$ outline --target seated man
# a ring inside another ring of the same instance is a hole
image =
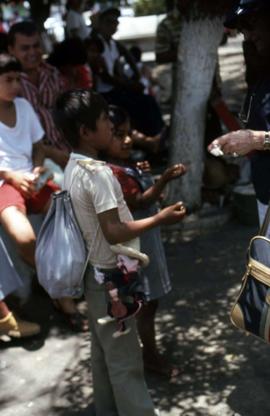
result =
[[[134,128],[148,136],[155,136],[162,133],[165,126],[162,117],[160,109],[154,97],[143,94],[144,86],[140,82],[140,74],[133,59],[130,54],[120,42],[115,41],[112,37],[117,30],[118,20],[120,13],[118,9],[109,7],[102,11],[99,16],[97,27],[91,33],[92,38],[98,38],[102,43],[103,50],[102,54],[104,65],[100,72],[96,74],[97,80],[96,88],[110,104],[118,105],[126,109],[130,116]],[[134,75],[131,80],[126,77],[121,69],[121,57],[129,64]]]
[[[16,98],[20,90],[20,64],[15,58],[5,54],[0,54],[0,222],[9,236],[15,243],[22,258],[28,265],[35,267],[35,233],[27,217],[28,213],[40,213],[45,212],[50,201],[50,197],[53,192],[59,189],[50,179],[38,190],[38,184],[45,169],[43,165],[44,153],[42,140],[44,133],[38,118],[29,102],[23,98]],[[66,315],[73,329],[86,329],[87,323],[79,322],[79,316],[73,301],[67,298],[59,300],[58,304]]]
[[[62,79],[58,70],[43,61],[40,37],[37,28],[34,23],[28,21],[14,24],[11,28],[8,35],[9,53],[14,56],[20,63],[22,67],[21,80],[21,95],[29,101],[38,115],[43,128],[45,131],[44,143],[45,155],[63,168],[68,160],[69,150],[69,146],[61,136],[55,126],[51,114],[54,103],[59,93],[63,91],[64,87]]]

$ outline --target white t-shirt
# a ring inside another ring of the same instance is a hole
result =
[[[83,40],[90,34],[90,28],[88,28],[84,20],[83,16],[79,13],[73,10],[69,10],[67,14],[66,23],[66,28],[68,36],[72,36],[72,31],[75,30],[79,38]]]
[[[16,171],[25,173],[33,171],[32,152],[33,145],[42,139],[44,135],[44,131],[41,125],[37,115],[29,102],[23,98],[15,98],[14,102],[16,111],[16,123],[14,127],[10,127],[0,121],[0,171]],[[0,186],[2,185],[3,181],[0,181]]]
[[[90,250],[90,262],[93,266],[107,269],[116,268],[116,256],[112,251],[109,244],[105,238],[100,227],[97,215],[106,211],[117,208],[119,213],[120,220],[124,222],[134,220],[124,199],[121,187],[118,181],[107,164],[104,162],[92,159],[79,154],[72,153],[65,170],[64,181],[64,188],[70,191],[72,202],[77,219],[87,245],[88,250]],[[138,250],[140,249],[140,240],[137,238],[124,244]]]
[[[120,56],[116,41],[113,38],[109,41],[105,41],[103,37],[99,35],[104,47],[104,51],[102,55],[106,64],[107,69],[108,73],[112,76],[114,75],[114,71],[115,65]],[[97,91],[101,93],[105,93],[109,92],[114,88],[113,85],[105,82],[98,76],[97,79]]]

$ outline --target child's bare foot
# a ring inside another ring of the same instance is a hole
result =
[[[158,375],[166,377],[170,379],[174,379],[175,378],[182,372],[181,369],[173,366],[166,360],[166,358],[157,352],[156,352],[152,354],[143,354],[144,366],[145,370],[158,374]]]
[[[68,297],[55,300],[57,299],[53,299],[53,304],[56,309],[60,312],[65,319],[67,323],[72,330],[76,332],[87,332],[88,330],[88,322],[87,317],[78,310],[76,305],[73,299],[71,298],[66,298]]]

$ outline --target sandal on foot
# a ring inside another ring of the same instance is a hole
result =
[[[164,367],[159,367],[153,364],[148,363],[144,363],[144,368],[145,370],[160,376],[165,377],[171,380],[173,379],[175,380],[182,372],[182,370],[172,366]]]
[[[6,316],[6,317],[0,320],[0,336],[5,335],[6,335],[13,338],[17,338],[30,337],[39,334],[41,329],[40,328],[38,324],[22,320],[16,316],[11,312]]]
[[[66,321],[67,321],[71,329],[76,332],[87,332],[89,328],[88,323],[88,321],[85,315],[84,315],[78,311],[79,312],[77,312],[70,314],[64,313]]]
[[[75,332],[87,332],[89,328],[88,323],[87,317],[83,314],[81,312],[77,311],[73,313],[69,313],[63,310],[59,301],[57,300],[53,300],[53,305],[62,316],[65,320],[71,329]]]
[[[182,373],[182,369],[172,365],[168,363],[166,359],[159,355],[157,359],[155,360],[147,358],[144,355],[144,366],[145,370],[159,375],[171,379],[175,379]]]

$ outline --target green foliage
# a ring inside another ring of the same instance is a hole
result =
[[[116,7],[120,7],[120,6],[123,1],[121,2],[121,0],[97,0],[99,1],[93,0],[87,0],[85,3],[85,8],[86,10],[92,8],[96,2],[97,3],[104,5],[108,5]]]
[[[155,14],[159,14],[166,13],[166,9],[165,0],[136,0],[134,7],[135,15],[138,16],[148,15]]]
[[[186,16],[190,18],[195,19],[201,17],[222,15],[229,11],[232,6],[235,2],[235,0],[182,0],[186,7]],[[166,13],[166,0],[136,0],[134,5],[135,15],[139,16],[153,14],[157,14]]]
[[[228,12],[232,7],[236,0],[192,0],[190,1],[191,5],[193,2],[193,11],[195,15],[208,16],[216,16],[220,15],[221,16]]]

